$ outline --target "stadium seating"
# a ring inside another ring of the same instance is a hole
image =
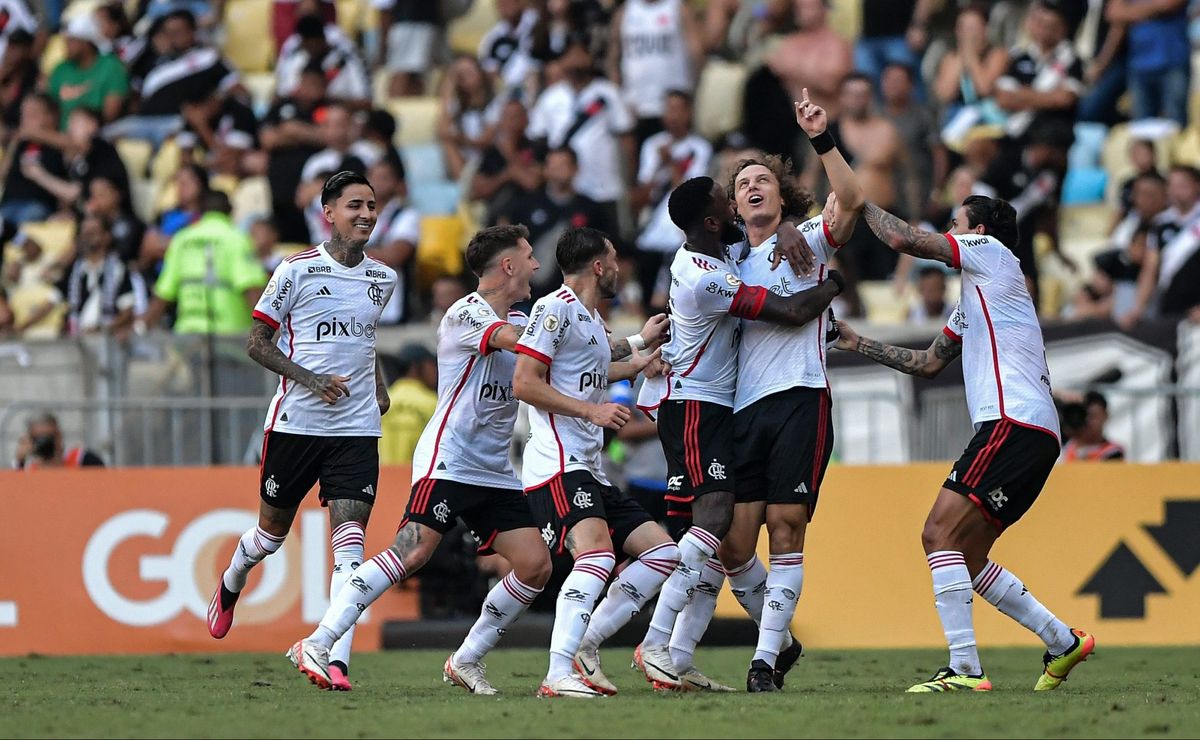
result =
[[[397,120],[399,125],[394,142],[399,146],[404,146],[433,143],[437,142],[436,125],[439,107],[438,98],[431,96],[395,98],[387,101],[386,108]]]
[[[405,166],[407,179],[410,183],[428,180],[442,181],[447,179],[444,157],[440,145],[432,143],[427,143],[402,147],[401,152]]]
[[[270,38],[270,30],[272,26],[272,0],[228,0],[225,6],[224,21],[225,37],[223,49],[225,54],[243,74],[267,72],[274,68],[275,50]]]
[[[707,62],[697,85],[695,117],[697,131],[707,139],[714,140],[727,133],[740,128],[742,111],[741,98],[748,72],[747,68],[739,63],[714,59]]]
[[[444,215],[440,216],[426,216],[421,219],[419,245],[416,254],[416,273],[418,286],[427,287],[436,279],[444,275],[457,275],[462,271],[464,262],[461,245],[465,238],[466,232],[463,219],[457,215]]]
[[[491,27],[499,20],[493,3],[487,2],[474,2],[471,8],[466,14],[450,23],[447,30],[448,42],[450,47],[454,52],[474,55],[477,51],[482,38]]]

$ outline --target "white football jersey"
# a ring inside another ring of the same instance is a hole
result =
[[[670,268],[671,282],[669,297],[671,327],[669,340],[662,348],[662,358],[673,367],[667,378],[666,398],[674,400],[692,400],[705,401],[731,407],[737,382],[740,320],[730,313],[742,284],[737,275],[737,268],[731,261],[702,255],[682,247],[676,253]]]
[[[348,395],[330,406],[308,388],[282,377],[265,419],[264,430],[319,436],[381,436],[380,414],[375,394],[376,330],[381,313],[396,286],[396,273],[384,264],[367,256],[355,267],[346,267],[331,257],[322,244],[281,261],[255,307],[252,315],[279,331],[278,347],[289,359],[313,373],[347,376]]]
[[[429,478],[498,488],[521,489],[508,455],[518,408],[512,387],[516,356],[512,353],[490,349],[487,344],[494,332],[507,324],[512,324],[519,333],[525,329],[527,318],[522,312],[510,311],[505,318],[499,317],[477,292],[457,301],[446,313],[438,327],[438,401],[436,411],[424,429],[415,449],[412,464],[413,483]]]
[[[744,321],[738,359],[739,372],[734,407],[736,412],[769,395],[795,387],[827,388],[825,345],[827,312],[822,312],[819,318],[801,327],[796,327],[757,321]],[[786,297],[813,287],[824,281],[828,273],[827,265],[838,247],[820,215],[797,226],[815,256],[818,265],[811,276],[798,277],[786,263],[771,271],[770,259],[776,237],[772,236],[757,247],[751,248],[748,255],[740,264],[740,279],[747,284],[766,287],[770,292]]]
[[[948,337],[962,342],[963,373],[968,406],[973,425],[977,428],[984,422],[1003,418],[1023,426],[1040,429],[1060,438],[1059,417],[1051,395],[1051,384],[1040,324],[1017,257],[999,241],[987,235],[947,235],[953,252],[953,266],[962,271],[961,299],[943,331]]]
[[[557,291],[540,299],[534,304],[527,328],[516,348],[518,352],[539,360],[548,367],[547,380],[554,389],[566,396],[597,404],[604,403],[611,353],[607,330],[599,313],[589,313],[572,290],[564,285]],[[584,419],[548,413],[531,406],[529,412],[531,433],[523,455],[522,483],[526,490],[536,488],[568,471],[585,471],[602,484],[609,484],[602,468],[603,429]]]

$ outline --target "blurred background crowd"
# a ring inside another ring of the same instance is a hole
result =
[[[828,185],[790,110],[804,88],[830,113],[831,129],[873,202],[932,229],[945,229],[953,205],[974,192],[1006,198],[1016,206],[1022,234],[1016,249],[1046,324],[1102,319],[1128,332],[1144,321],[1200,321],[1200,139],[1191,69],[1200,31],[1198,0],[203,0],[0,0],[0,342],[100,336],[127,348],[145,336],[245,336],[253,303],[280,259],[330,236],[318,202],[322,180],[342,168],[365,172],[378,194],[379,220],[368,249],[402,276],[382,323],[422,331],[380,344],[410,404],[393,404],[393,427],[412,409],[431,409],[436,378],[429,333],[447,307],[474,287],[461,252],[474,229],[495,223],[526,223],[543,269],[536,275],[535,298],[559,285],[552,254],[557,236],[569,226],[591,225],[612,234],[621,254],[623,284],[609,323],[634,325],[665,305],[665,263],[682,239],[665,212],[671,187],[700,173],[726,180],[733,163],[753,150],[786,155],[799,181],[822,199]],[[851,287],[834,305],[841,316],[883,325],[936,325],[953,309],[959,280],[941,265],[897,257],[863,228],[837,257]],[[418,411],[384,443],[418,433],[423,417]]]

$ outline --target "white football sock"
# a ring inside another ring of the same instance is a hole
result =
[[[767,585],[767,570],[756,555],[742,565],[726,573],[733,595],[757,627],[761,627],[764,604],[764,596]],[[785,649],[791,645],[793,640],[789,629],[786,635],[781,649]]]
[[[362,523],[351,521],[340,525],[331,533],[331,543],[333,555],[333,567],[330,580],[330,597],[337,593],[362,563],[364,556],[364,528]],[[335,643],[330,650],[330,663],[339,662],[348,670],[354,630],[353,624]]]
[[[631,620],[659,590],[679,563],[679,550],[675,542],[667,542],[654,547],[642,553],[622,571],[609,588],[606,597],[595,609],[580,647],[595,649]]]
[[[663,585],[647,632],[642,642],[644,647],[663,646],[668,644],[679,614],[691,600],[705,563],[714,556],[719,540],[709,532],[694,526],[679,541],[680,563]]]
[[[931,571],[936,606],[950,652],[950,668],[960,674],[976,676],[982,674],[973,625],[971,579],[962,553],[955,551],[937,551],[926,556]]]
[[[693,668],[694,654],[696,647],[707,629],[715,611],[718,596],[725,579],[725,573],[718,560],[714,556],[701,569],[700,579],[695,587],[691,601],[680,612],[671,635],[669,647],[673,663],[681,673],[686,673]]]
[[[994,562],[990,561],[971,584],[976,592],[1001,612],[1036,634],[1045,644],[1051,655],[1060,655],[1074,647],[1075,638],[1069,627],[1052,613],[1033,596],[1016,576]]]
[[[550,647],[550,666],[546,681],[552,682],[570,675],[573,671],[572,664],[591,618],[591,612],[615,565],[615,556],[611,550],[593,550],[579,554],[575,560],[572,570],[563,582],[557,599],[556,612]]]
[[[280,549],[284,541],[284,537],[272,535],[256,526],[243,534],[233,554],[230,565],[225,571],[222,578],[225,587],[229,592],[238,593],[244,588],[249,571],[266,557]]]
[[[752,660],[762,660],[773,667],[780,652],[787,642],[790,624],[794,615],[803,584],[803,553],[770,554],[770,570],[767,576],[764,603],[757,647]]]
[[[336,595],[331,596],[331,603],[320,623],[308,639],[330,649],[338,639],[352,628],[362,613],[369,606],[391,587],[408,576],[399,556],[389,548],[362,564],[354,573],[353,578],[342,586]]]
[[[496,645],[507,628],[517,620],[543,590],[526,585],[510,572],[491,589],[485,599],[480,616],[455,654],[456,661],[464,663],[478,662]]]

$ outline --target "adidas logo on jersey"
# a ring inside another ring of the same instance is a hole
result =
[[[289,421],[288,416],[286,412],[285,412],[280,416],[279,421],[285,423]]]
[[[442,471],[448,470],[447,469],[447,467],[444,462],[439,462],[438,467],[437,465],[437,470]]]
[[[362,489],[362,493],[369,497],[373,499],[375,496],[375,489],[373,484],[369,484]]]
[[[795,488],[793,492],[799,494],[809,493],[809,491],[805,483],[802,482]]]
[[[316,295],[319,297],[332,297],[332,293],[327,286],[322,286],[318,291]]]
[[[588,345],[590,346],[594,346],[598,345],[598,341],[596,340],[595,336],[594,336],[589,339]]]

